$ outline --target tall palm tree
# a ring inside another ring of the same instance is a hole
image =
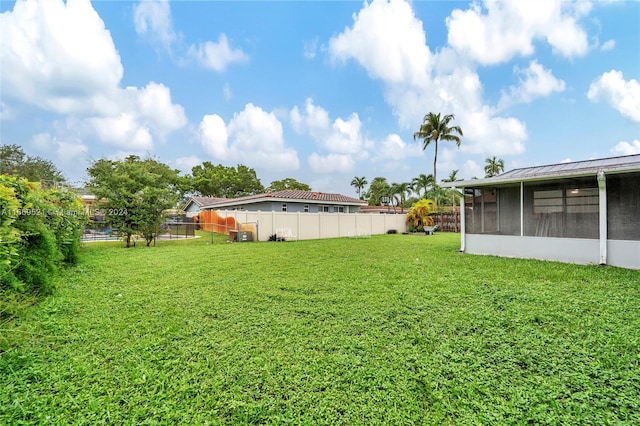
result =
[[[362,177],[356,177],[358,176],[354,177],[350,184],[350,185],[355,187],[358,195],[358,198],[361,199],[361,190],[366,186],[368,182],[364,176]]]
[[[458,179],[457,175],[459,171],[458,169],[454,169],[456,170],[452,170],[448,178],[441,180],[444,182],[455,182],[461,180],[459,179]]]
[[[388,196],[390,191],[389,190],[390,187],[385,177],[375,177],[371,182],[368,189],[367,194],[369,198],[369,205],[375,205],[373,206],[381,205],[381,200],[383,196]]]
[[[459,148],[461,141],[460,136],[464,136],[462,130],[459,126],[449,126],[449,123],[455,118],[453,114],[448,114],[441,118],[441,113],[435,114],[431,112],[424,116],[423,122],[419,130],[413,134],[414,141],[419,138],[423,140],[423,150],[425,150],[431,142],[434,142],[435,148],[433,175],[434,181],[437,182],[436,166],[437,162],[438,144],[439,140],[448,141],[454,141]]]
[[[458,190],[453,188],[448,188],[450,189],[445,190],[444,197],[444,202],[448,205],[455,206],[459,204],[460,199],[462,195]],[[462,179],[458,179],[457,174],[460,171],[456,169],[451,172],[448,178],[444,179],[443,178],[443,182],[456,182]]]
[[[415,192],[422,198],[426,198],[428,190],[435,184],[435,182],[432,175],[421,174],[417,177],[412,179],[412,187]],[[419,192],[422,191],[422,194]]]
[[[504,171],[504,161],[494,156],[490,158],[488,156],[485,160],[486,164],[484,168],[485,174],[485,178],[493,177],[498,175]]]
[[[401,212],[404,213],[404,205],[406,200],[406,196],[410,193],[411,189],[411,184],[406,182],[401,183],[392,183],[390,192],[392,196],[399,196],[399,200],[398,204],[400,204],[401,208]]]

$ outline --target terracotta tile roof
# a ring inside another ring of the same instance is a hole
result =
[[[287,200],[292,201],[302,201],[309,202],[313,204],[320,204],[324,203],[331,204],[342,204],[364,206],[367,204],[365,201],[339,194],[314,191],[290,190],[282,190],[236,198],[192,197],[192,200],[197,203],[200,207],[207,207],[237,205],[249,204],[258,202]]]

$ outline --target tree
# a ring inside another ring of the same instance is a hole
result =
[[[367,184],[368,183],[365,177],[356,177],[358,176],[354,177],[350,184],[350,185],[355,187],[358,195],[358,198],[361,199],[361,192],[362,190]]]
[[[60,189],[44,188],[39,183],[29,182],[24,177],[2,174],[0,180],[0,315],[2,316],[3,297],[6,289],[37,294],[47,294],[54,288],[52,279],[62,262],[72,263],[76,261],[86,217],[81,200],[76,192],[64,188]]]
[[[401,212],[404,213],[404,205],[406,200],[406,196],[411,192],[411,184],[406,182],[401,183],[392,183],[390,191],[392,196],[396,197],[397,204],[401,205]],[[399,195],[399,200],[397,199]]]
[[[498,175],[504,171],[504,161],[494,156],[490,158],[488,156],[485,160],[486,164],[484,168],[485,174],[485,178],[493,177]]]
[[[381,205],[382,197],[389,196],[389,191],[390,187],[385,177],[375,177],[372,181],[367,192],[367,196],[369,200],[367,204],[374,206]]]
[[[459,148],[461,141],[459,136],[463,136],[462,129],[458,126],[449,126],[449,123],[455,118],[453,114],[448,114],[441,118],[441,113],[435,114],[431,112],[424,116],[423,122],[419,130],[413,134],[414,141],[419,138],[423,140],[423,151],[429,146],[431,142],[434,142],[435,148],[433,174],[434,181],[437,182],[437,176],[436,171],[438,148],[438,143],[440,140],[447,141],[454,141]]]
[[[2,145],[0,148],[0,174],[15,175],[23,177],[32,182],[42,182],[48,184],[45,186],[54,186],[65,181],[63,174],[59,171],[51,161],[38,157],[33,157],[26,155],[22,148],[17,145]]]
[[[429,189],[436,185],[432,175],[421,174],[412,180],[412,189],[420,196],[426,199]],[[422,189],[422,194],[419,193]]]
[[[192,168],[192,176],[193,190],[203,196],[210,196],[224,198],[235,198],[248,195],[252,195],[264,192],[264,188],[257,176],[255,170],[244,165],[232,166],[228,167],[221,164],[215,166],[210,162],[206,162]]]
[[[449,188],[444,191],[442,200],[442,204],[450,205],[454,206],[459,204],[462,194],[457,190],[453,188]],[[443,178],[443,182],[456,182],[462,180],[457,178],[457,174],[460,170],[452,170],[448,178],[444,179]]]
[[[98,199],[104,200],[99,210],[104,213],[107,223],[116,228],[126,241],[126,247],[131,247],[131,236],[137,233],[141,233],[149,246],[159,229],[163,219],[162,212],[175,206],[181,195],[179,184],[178,170],[173,170],[168,166],[153,159],[142,160],[137,156],[132,155],[121,161],[101,159],[93,163],[87,170],[90,180],[87,187]]]
[[[462,179],[458,179],[457,175],[459,171],[457,168],[456,170],[452,170],[448,178],[441,180],[444,182],[455,182],[460,180]]]
[[[299,182],[293,178],[287,178],[280,180],[272,181],[270,185],[267,189],[267,191],[295,190],[311,191],[311,187],[309,185]]]
[[[412,225],[412,227],[418,230],[422,230],[424,226],[433,226],[433,218],[429,216],[430,213],[436,211],[436,205],[434,201],[429,199],[421,199],[412,206],[407,214],[406,222]]]

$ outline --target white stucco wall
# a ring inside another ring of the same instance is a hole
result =
[[[478,234],[465,234],[465,253],[501,256],[505,257],[537,259],[582,264],[599,264],[599,239],[593,239],[534,237]],[[607,265],[636,269],[640,269],[640,241],[607,240]]]

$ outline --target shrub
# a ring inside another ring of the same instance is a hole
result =
[[[429,213],[436,211],[436,206],[435,202],[429,199],[421,199],[414,204],[410,209],[407,215],[407,223],[411,225],[416,229],[420,231],[422,230],[424,226],[433,226],[433,218],[429,217]]]
[[[52,289],[52,277],[62,262],[73,263],[77,260],[80,238],[87,219],[78,195],[68,190],[50,189],[46,190],[40,189],[38,183],[28,183],[25,178],[3,175],[0,178],[0,270],[0,291],[4,294],[6,290],[37,294],[50,293]]]

